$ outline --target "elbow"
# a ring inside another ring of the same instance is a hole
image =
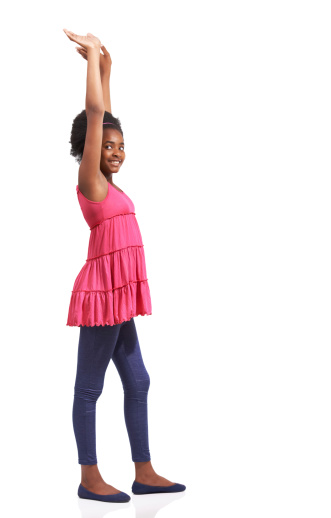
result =
[[[86,106],[86,115],[89,116],[89,114],[97,115],[101,115],[104,116],[104,107],[96,106],[97,105],[93,105],[91,106]]]

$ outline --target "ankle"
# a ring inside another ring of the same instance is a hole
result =
[[[81,482],[87,484],[92,484],[98,482],[103,481],[97,465],[82,465],[81,468]]]
[[[142,476],[146,475],[155,474],[155,471],[153,467],[152,466],[151,461],[148,461],[144,462],[135,462],[135,465],[136,477],[138,476]]]

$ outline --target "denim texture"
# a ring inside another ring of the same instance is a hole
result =
[[[74,399],[72,413],[73,426],[78,450],[78,463],[85,465],[97,464],[96,443],[96,403],[103,390],[105,374],[111,358],[119,374],[122,382],[124,394],[124,416],[131,449],[131,454],[133,462],[141,462],[151,460],[148,437],[148,410],[147,399],[150,382],[150,378],[143,361],[135,324],[133,316],[130,320],[111,326],[80,326],[76,377],[74,389]]]

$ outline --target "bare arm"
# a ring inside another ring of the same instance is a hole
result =
[[[103,93],[101,81],[99,65],[100,51],[98,47],[96,48],[88,48],[87,51],[88,60],[87,63],[87,72],[86,95],[86,110],[87,114],[91,111],[97,112],[101,112],[103,118],[105,107],[104,109]]]
[[[105,76],[101,76],[102,89],[103,93],[103,97],[105,109],[107,112],[111,113],[111,109],[110,90],[110,75],[103,75]]]
[[[65,29],[63,29],[65,33],[71,41],[78,43],[86,51],[88,64],[87,67],[86,103],[86,112],[91,111],[104,113],[104,108],[103,95],[100,74],[100,53],[101,43],[99,39],[89,32],[86,36],[81,36]]]
[[[103,94],[104,108],[107,112],[111,113],[110,87],[109,83],[110,81],[110,77],[112,61],[110,55],[105,46],[101,46],[102,52],[99,57],[100,61],[99,63],[100,69],[100,73],[102,89]],[[82,47],[76,47],[77,52],[86,60],[88,60],[87,51]]]
[[[103,94],[103,98],[104,102],[105,110],[111,113],[110,87],[110,77],[112,61],[110,55],[105,46],[101,46],[103,54],[100,55],[100,72]]]
[[[99,201],[104,198],[107,193],[100,169],[101,152],[103,133],[104,104],[99,65],[101,41],[90,33],[85,36],[80,36],[65,30],[68,37],[82,46],[86,50],[87,56],[86,104],[87,126],[83,155],[79,170],[78,181],[79,188],[83,194],[92,201]]]

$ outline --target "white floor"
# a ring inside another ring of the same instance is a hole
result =
[[[217,469],[212,477],[207,473],[189,473],[183,482],[188,486],[185,492],[175,494],[135,495],[131,493],[129,483],[120,485],[121,489],[129,493],[132,501],[122,504],[105,503],[80,499],[76,494],[78,484],[68,474],[63,476],[63,481],[49,483],[46,476],[40,480],[24,482],[24,477],[17,479],[16,488],[9,492],[2,492],[1,504],[3,509],[3,516],[12,517],[28,516],[53,518],[101,518],[108,515],[132,518],[161,518],[211,517],[244,518],[248,517],[273,518],[288,518],[303,517],[330,518],[330,476],[324,458],[315,459],[315,463],[303,453],[303,462],[293,469],[290,458],[287,465],[277,461],[273,455],[266,459],[264,466],[259,455],[251,466],[251,476],[248,472],[245,458],[241,469],[235,458],[232,467],[226,462],[226,467],[220,468],[217,480]],[[207,468],[212,469],[212,462],[208,462]],[[279,468],[283,465],[283,471]]]

